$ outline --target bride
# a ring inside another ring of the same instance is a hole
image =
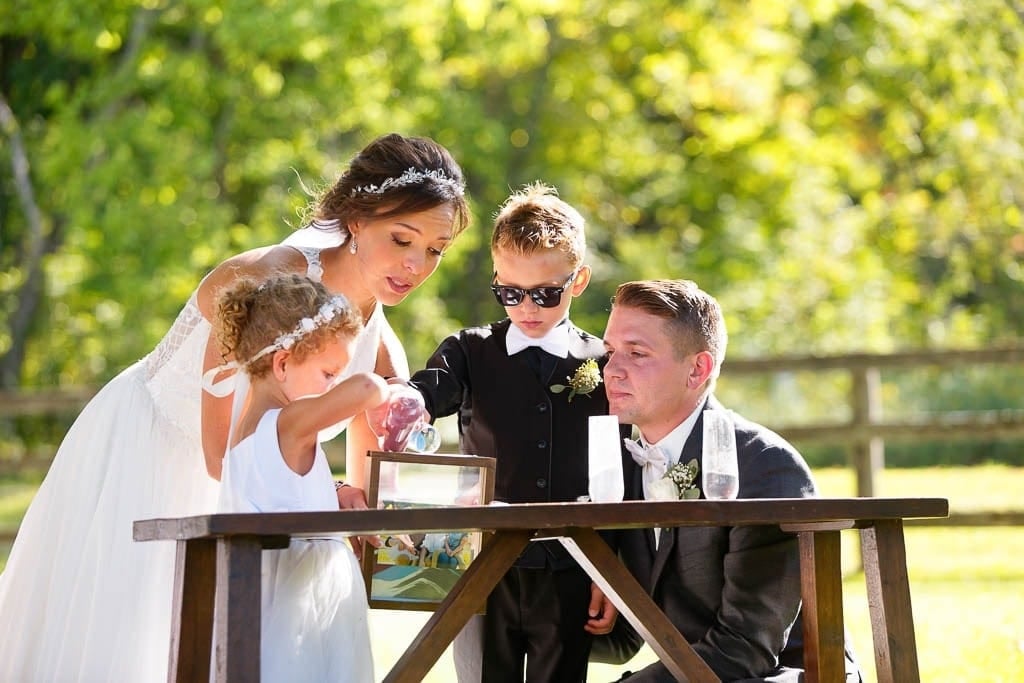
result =
[[[365,321],[346,373],[373,371],[385,376],[409,374],[404,350],[384,316],[381,305],[395,306],[435,271],[444,252],[470,221],[461,169],[446,150],[432,140],[389,134],[373,141],[353,158],[348,168],[312,207],[311,224],[277,245],[256,249],[229,258],[205,277],[155,350],[110,381],[88,404],[71,427],[21,525],[0,584],[0,681],[51,682],[164,681],[167,673],[174,550],[172,543],[133,543],[132,522],[137,519],[213,513],[230,419],[231,395],[217,397],[200,389],[203,372],[224,364],[209,325],[218,293],[241,277],[264,279],[277,272],[301,272],[346,296]],[[364,507],[365,456],[378,443],[364,417],[359,415],[347,426],[346,476],[353,486],[338,489],[342,507]]]

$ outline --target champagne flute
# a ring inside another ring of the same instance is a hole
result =
[[[709,409],[703,411],[702,484],[705,498],[715,500],[737,498],[739,485],[735,430],[730,411],[726,410]]]
[[[622,463],[622,439],[619,432],[618,416],[610,415],[589,416],[588,433],[589,498],[593,502],[618,502],[623,500],[624,486]]]

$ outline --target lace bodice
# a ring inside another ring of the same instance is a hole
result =
[[[200,442],[201,419],[200,415],[201,383],[205,350],[212,328],[199,309],[194,291],[168,332],[151,353],[141,361],[144,369],[144,380],[158,408],[168,420],[185,434]],[[346,377],[358,372],[370,372],[374,370],[382,330],[388,324],[379,302],[357,340],[351,360],[344,373]],[[323,271],[320,263],[319,248],[296,247],[307,259],[307,276],[319,282]],[[347,426],[347,421],[322,434],[322,438],[333,438]]]
[[[201,425],[199,408],[201,396],[201,377],[206,346],[211,332],[211,325],[199,310],[195,293],[193,293],[179,314],[168,332],[151,353],[144,358],[145,380],[155,404],[167,419],[186,434],[194,436],[199,442]]]

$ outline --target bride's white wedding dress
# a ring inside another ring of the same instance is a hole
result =
[[[208,476],[201,446],[200,419],[201,380],[204,354],[212,326],[200,313],[193,294],[164,338],[150,354],[118,375],[90,401],[67,433],[38,492],[25,515],[0,582],[0,683],[158,683],[166,680],[175,546],[169,542],[133,542],[132,522],[139,519],[215,512],[219,485]],[[359,338],[347,373],[374,370],[381,331],[388,326],[379,303]],[[322,274],[317,249],[300,249],[307,258],[311,278]]]

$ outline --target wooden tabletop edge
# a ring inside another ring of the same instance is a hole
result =
[[[135,541],[178,540],[235,535],[287,535],[298,536],[328,533],[354,534],[383,533],[410,533],[464,529],[470,531],[492,531],[510,529],[542,530],[563,527],[586,527],[599,529],[680,526],[726,526],[809,523],[843,520],[867,521],[890,519],[942,518],[949,515],[948,498],[794,498],[790,499],[748,499],[728,501],[629,501],[618,503],[541,503],[485,506],[288,513],[217,514],[137,520],[132,527]]]

